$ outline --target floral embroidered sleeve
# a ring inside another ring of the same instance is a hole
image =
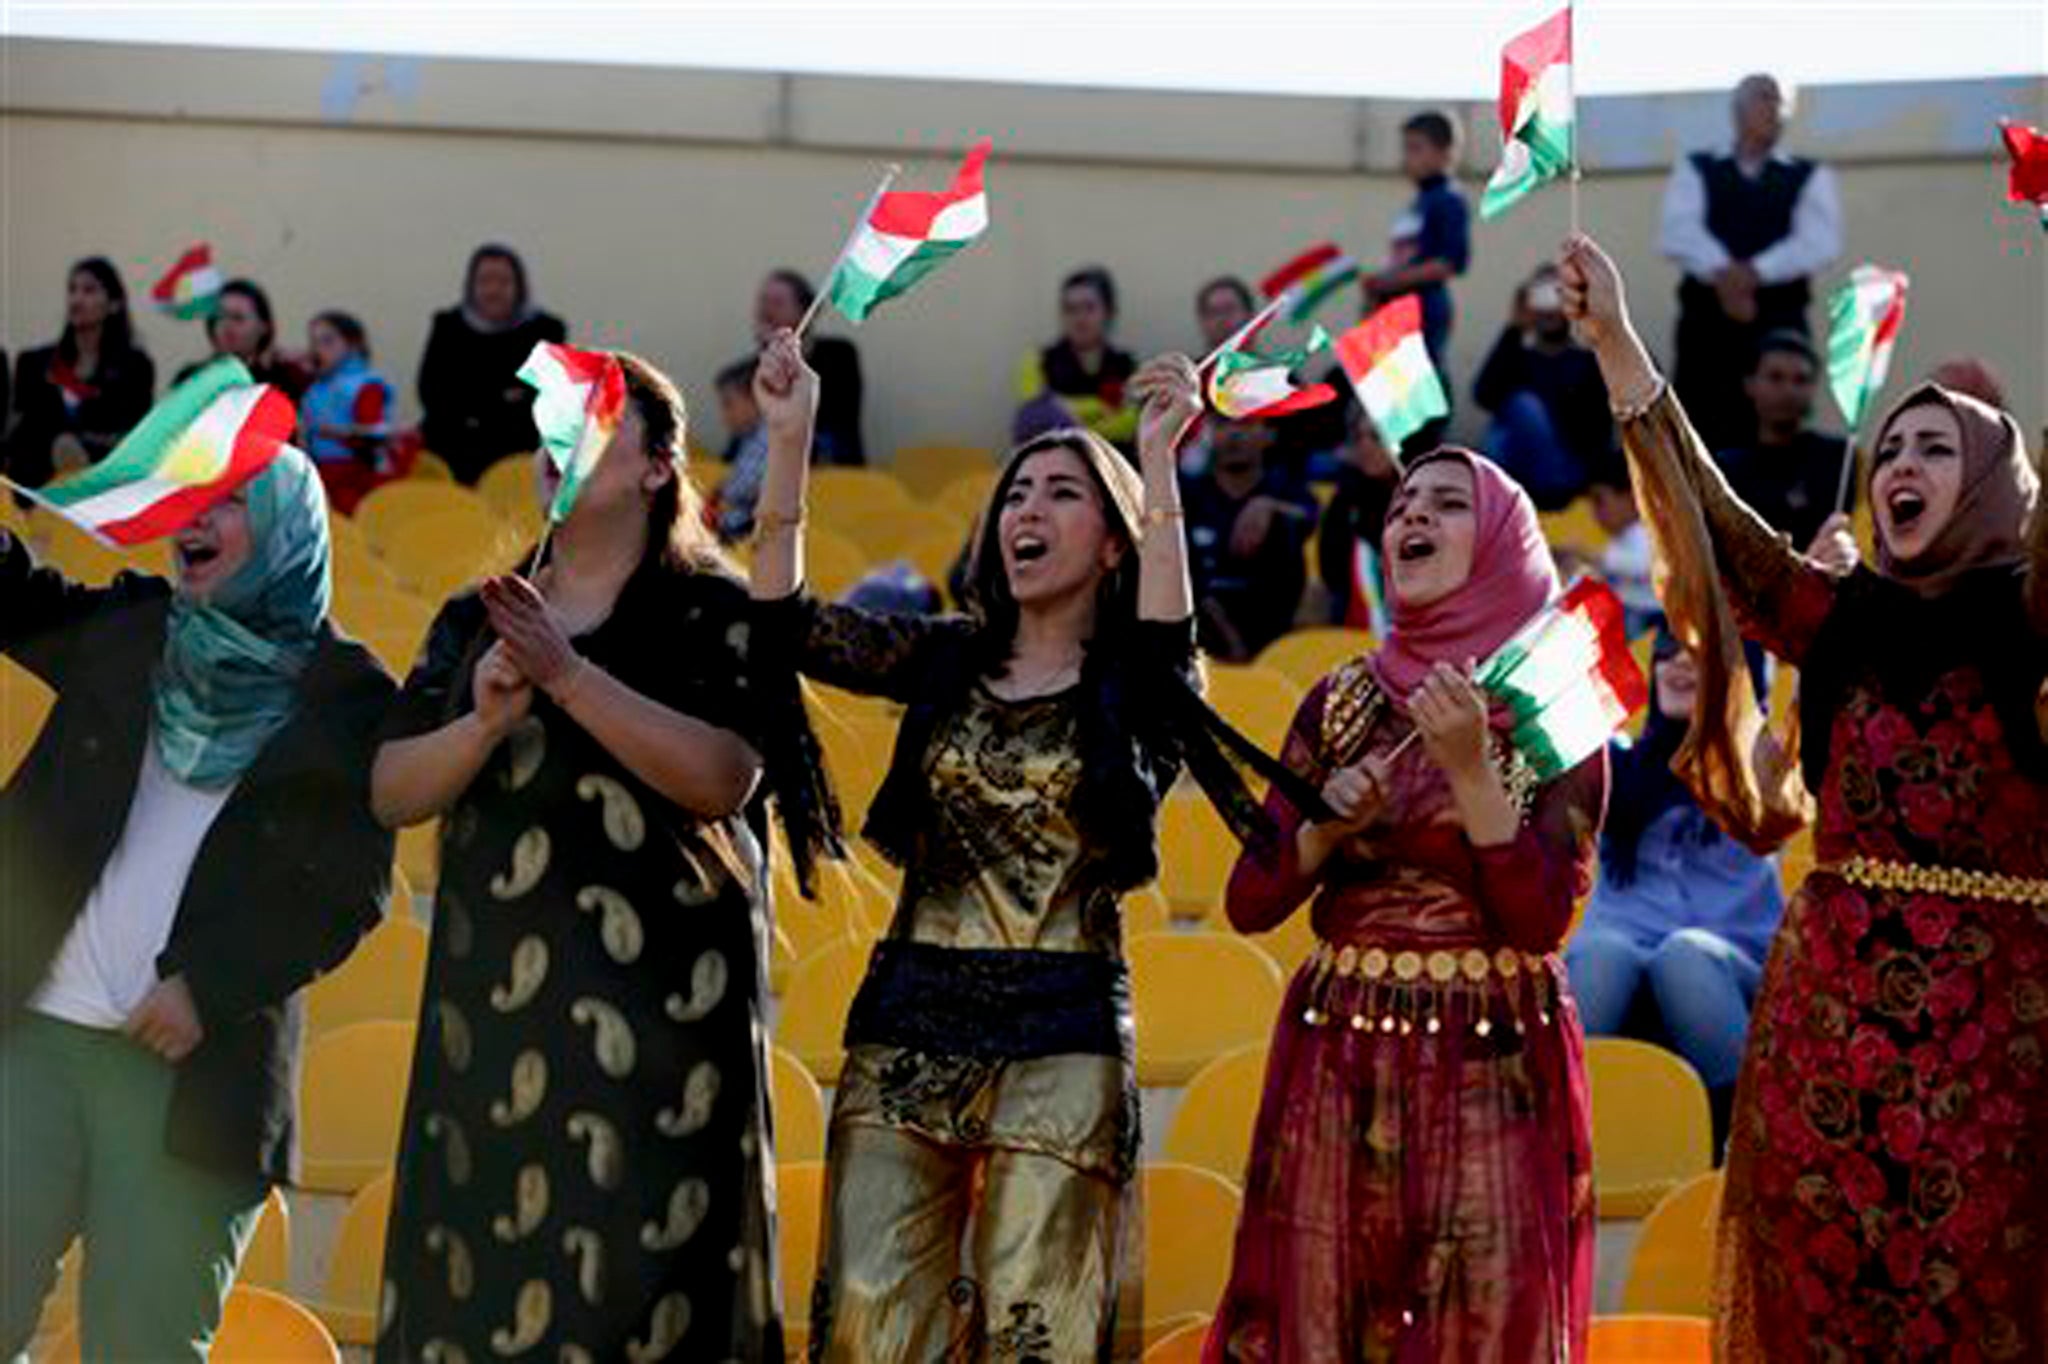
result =
[[[1247,852],[1239,855],[1226,890],[1226,910],[1232,926],[1243,933],[1266,932],[1284,920],[1314,893],[1320,877],[1302,871],[1296,837],[1308,817],[1275,786],[1266,797],[1264,810],[1277,828],[1273,857],[1264,860]],[[1328,677],[1317,683],[1300,706],[1288,732],[1281,756],[1282,765],[1312,786],[1319,789],[1328,775],[1318,739],[1330,683]]]
[[[1542,953],[1557,949],[1569,928],[1576,903],[1591,891],[1595,872],[1598,832],[1604,817],[1608,778],[1608,756],[1605,748],[1539,790],[1516,838],[1506,844],[1472,849],[1478,875],[1478,901],[1508,944],[1523,952]]]
[[[792,664],[803,674],[843,690],[908,703],[913,690],[925,645],[941,632],[969,629],[963,620],[877,613],[800,594],[758,607],[772,630],[786,638]]]

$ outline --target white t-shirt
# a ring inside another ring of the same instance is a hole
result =
[[[121,836],[29,1007],[37,1013],[89,1028],[118,1030],[157,982],[155,962],[167,942],[192,867],[205,836],[234,787],[206,791],[183,783],[162,765],[153,735],[146,741],[143,764]]]

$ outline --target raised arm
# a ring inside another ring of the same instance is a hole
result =
[[[423,822],[446,812],[472,783],[502,739],[529,713],[533,690],[498,644],[485,648],[468,674],[463,665],[484,625],[484,613],[476,600],[463,597],[445,607],[435,621],[425,647],[385,721],[371,771],[370,806],[378,822],[390,830]]]
[[[1139,460],[1144,486],[1144,525],[1140,528],[1138,613],[1141,620],[1169,623],[1187,621],[1193,613],[1193,592],[1189,573],[1178,477],[1177,448],[1187,429],[1202,410],[1201,388],[1194,364],[1185,355],[1169,354],[1147,362],[1133,377],[1130,389],[1133,401],[1140,405]]]
[[[755,548],[750,567],[750,591],[756,600],[776,602],[795,594],[804,582],[803,541],[809,463],[818,403],[818,376],[804,360],[796,334],[786,329],[776,332],[765,345],[756,368],[754,391],[766,431],[768,454],[755,511]]]

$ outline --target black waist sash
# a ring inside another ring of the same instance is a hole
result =
[[[1128,973],[1123,962],[1092,952],[955,948],[887,939],[876,946],[868,970],[849,1011],[844,1037],[847,1046],[875,1044],[988,1059],[1026,1059],[1065,1054],[1124,1056],[1129,1052],[1130,1004]]]

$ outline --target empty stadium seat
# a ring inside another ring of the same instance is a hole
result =
[[[1294,631],[1273,642],[1256,658],[1256,665],[1286,676],[1305,692],[1323,677],[1339,666],[1370,651],[1374,645],[1371,635],[1364,631],[1338,627],[1321,627]]]
[[[1161,804],[1158,819],[1160,847],[1160,887],[1176,918],[1192,920],[1214,919],[1220,923],[1225,889],[1240,848],[1235,838],[1205,797],[1196,792],[1172,792]]]
[[[388,914],[358,945],[340,967],[315,981],[306,991],[307,1036],[312,1037],[354,1023],[370,1021],[412,1022],[417,1019],[428,957],[429,935],[407,906]]]
[[[488,504],[473,490],[448,482],[406,479],[385,484],[369,492],[357,506],[353,518],[371,548],[382,554],[388,553],[406,525],[422,517],[446,513],[481,512],[489,514]]]
[[[1207,1316],[1166,1331],[1150,1343],[1143,1354],[1141,1364],[1201,1364],[1210,1324]]]
[[[807,1307],[811,1301],[819,1251],[824,1185],[824,1165],[818,1160],[777,1162],[777,1191],[778,1272],[784,1305],[786,1357],[792,1360],[804,1359],[809,1323]]]
[[[251,1240],[243,1255],[238,1269],[237,1282],[259,1288],[283,1291],[290,1285],[291,1237],[289,1208],[281,1188],[273,1186],[267,1196]]]
[[[351,1193],[392,1165],[397,1152],[414,1045],[414,1022],[374,1021],[351,1024],[313,1038],[306,1044],[301,1082],[300,1119],[303,1187],[322,1192]]]
[[[798,1057],[822,1085],[835,1084],[844,1061],[842,1035],[847,1010],[865,972],[871,944],[868,940],[847,938],[831,943],[798,963],[792,971],[781,1001],[781,1010],[775,1031],[775,1041]]]
[[[1645,1220],[1634,1248],[1622,1294],[1621,1307],[1625,1313],[1706,1316],[1712,1312],[1715,1245],[1723,1175],[1711,1171],[1682,1184],[1660,1201]]]
[[[1161,1153],[1165,1160],[1207,1169],[1235,1181],[1244,1177],[1252,1131],[1261,1101],[1269,1055],[1267,1044],[1259,1042],[1225,1053],[1201,1068],[1188,1083],[1166,1134]]]
[[[814,1078],[794,1054],[778,1045],[770,1048],[770,1060],[774,1150],[779,1161],[822,1160],[825,1148],[826,1112],[821,1090]]]
[[[1587,1038],[1586,1057],[1592,1104],[1594,1175],[1601,1218],[1641,1218],[1680,1184],[1708,1171],[1711,1165],[1711,1139],[1707,1092],[1697,1073],[1682,1058],[1651,1044],[1622,1037]]]
[[[1170,1163],[1150,1163],[1141,1168],[1144,1221],[1144,1308],[1148,1337],[1164,1338],[1167,1329],[1177,1329],[1214,1311],[1227,1284],[1241,1199],[1239,1187],[1231,1180],[1208,1170]]]
[[[1305,692],[1305,687],[1275,669],[1258,665],[1212,665],[1207,668],[1207,697],[1211,706],[1235,727],[1270,752],[1278,754]]]
[[[337,1231],[323,1294],[313,1309],[336,1339],[349,1346],[367,1346],[375,1340],[382,1289],[385,1238],[392,1200],[392,1176],[388,1170],[362,1185],[351,1199]]]
[[[1594,1317],[1590,1329],[1588,1364],[1711,1364],[1711,1323],[1705,1318],[1624,1315]]]
[[[1283,988],[1280,972],[1266,955],[1239,938],[1215,933],[1156,933],[1135,937],[1127,945],[1136,1020],[1138,1082],[1146,1086],[1182,1085],[1215,1057],[1267,1038],[1277,1013]]]
[[[963,444],[930,443],[900,447],[887,467],[887,472],[901,483],[918,501],[927,501],[941,494],[956,481],[993,470],[994,454],[985,447]]]

